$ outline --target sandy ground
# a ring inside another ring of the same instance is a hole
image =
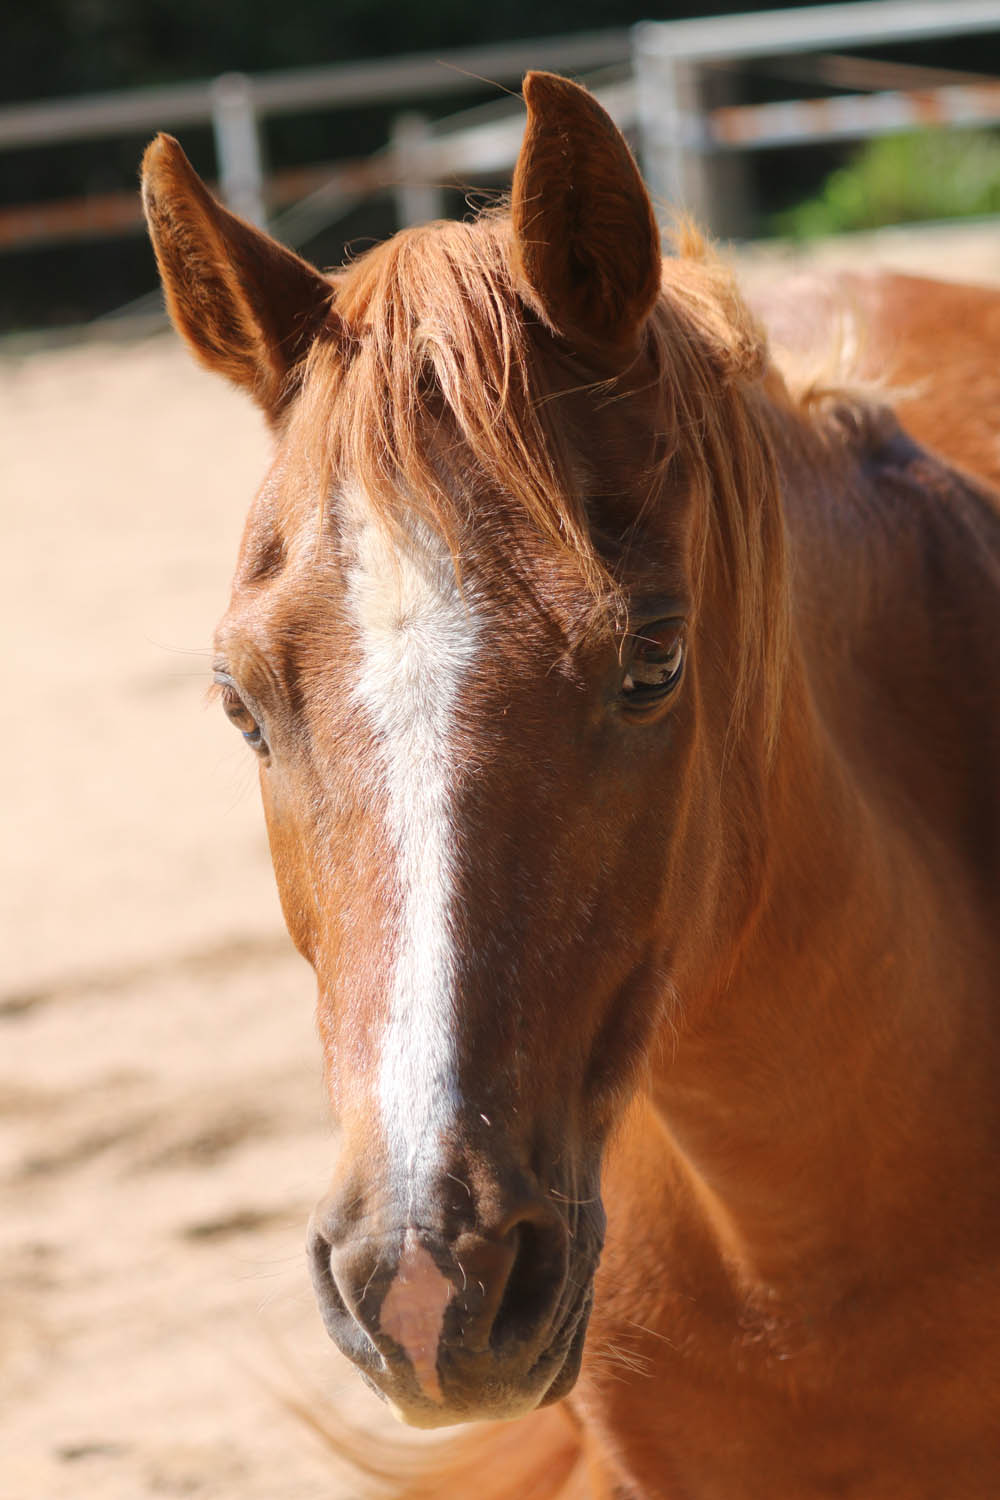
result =
[[[308,1209],[323,1190],[332,1159],[313,1036],[311,977],[286,940],[272,884],[250,756],[215,706],[205,705],[208,642],[223,601],[244,511],[266,460],[267,438],[252,408],[193,365],[169,335],[0,358],[0,478],[4,521],[2,785],[0,1015],[0,1500],[130,1500],[150,1496],[347,1500],[355,1490],[281,1401],[310,1391],[376,1421],[379,1408],[341,1367],[314,1310],[302,1249]],[[834,254],[977,280],[1000,280],[1000,225],[967,233],[888,234]],[[751,276],[785,274],[792,262],[774,249],[749,256]]]
[[[2,785],[0,1015],[0,1497],[132,1500],[139,1496],[330,1497],[344,1493],[324,1452],[277,1399],[312,1387],[336,1399],[342,1372],[316,1316],[303,1260],[304,1223],[329,1174],[332,1153],[313,1039],[311,976],[284,936],[260,817],[252,759],[214,705],[206,705],[207,647],[223,601],[245,507],[263,470],[268,441],[256,413],[223,385],[198,371],[168,335],[136,345],[83,347],[0,362],[0,443],[4,524]]]

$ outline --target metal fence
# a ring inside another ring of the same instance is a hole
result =
[[[739,232],[748,223],[742,153],[767,147],[863,137],[930,122],[951,125],[1000,120],[1000,81],[830,54],[841,49],[1000,30],[1000,0],[865,0],[852,3],[666,23],[426,55],[255,76],[227,75],[211,82],[0,109],[0,151],[195,124],[214,126],[219,188],[231,207],[299,244],[371,193],[393,192],[400,223],[433,216],[440,211],[442,185],[509,172],[520,144],[524,118],[517,100],[502,100],[433,125],[414,113],[399,114],[384,149],[370,157],[265,175],[260,147],[261,128],[271,116],[381,104],[408,106],[485,85],[517,84],[529,66],[592,77],[596,92],[622,127],[634,134],[652,191],[663,201],[685,209],[717,232]],[[0,248],[127,230],[138,224],[138,205],[132,195],[105,196],[0,210]],[[842,91],[825,97],[749,105],[730,102],[738,69],[794,54],[796,76]]]
[[[263,222],[267,198],[285,198],[288,184],[266,182],[260,147],[260,127],[272,116],[335,111],[380,104],[400,107],[495,85],[519,84],[524,72],[532,66],[577,73],[628,62],[631,51],[630,33],[622,29],[482,47],[258,75],[227,74],[211,81],[20,105],[0,109],[0,151],[210,124],[213,128],[219,189],[231,208],[256,222]],[[53,206],[41,204],[0,212],[0,247],[113,230],[138,219],[134,200],[130,212],[121,195],[103,195],[97,203],[81,199]],[[397,142],[370,162],[338,163],[307,180],[309,190],[340,175],[342,191],[349,196],[380,190],[395,182],[404,189],[425,172],[414,156],[413,128],[404,119]]]
[[[1000,31],[999,0],[867,0],[863,3],[839,4],[672,23],[642,23],[634,30],[634,62],[644,170],[654,192],[668,202],[678,204],[717,232],[737,231],[746,212],[736,153],[749,149],[863,137],[905,129],[929,121],[948,125],[1000,119],[1000,90],[976,82],[952,84],[929,91],[924,87],[929,69],[892,68],[887,74],[903,82],[908,72],[913,84],[898,91],[884,88],[878,66],[871,70],[869,92],[820,100],[794,100],[778,105],[727,106],[718,99],[718,84],[737,67],[790,54],[807,55],[842,49]],[[716,84],[716,99],[710,98],[710,80]]]

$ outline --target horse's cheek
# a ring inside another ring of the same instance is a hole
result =
[[[310,868],[297,820],[290,812],[295,800],[282,794],[276,777],[268,767],[261,769],[261,794],[273,867],[283,914],[290,935],[298,951],[311,963],[315,963],[317,936],[315,895],[308,874]]]

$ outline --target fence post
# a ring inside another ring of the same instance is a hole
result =
[[[263,173],[252,82],[246,75],[230,73],[213,80],[211,92],[212,119],[221,190],[227,206],[235,213],[261,227],[267,227],[263,193]]]
[[[427,148],[433,138],[429,122],[423,114],[408,112],[398,116],[392,124],[391,143],[398,180],[394,189],[397,229],[444,217],[443,194],[441,188],[429,179]]]
[[[633,27],[633,66],[636,79],[641,160],[657,208],[687,213],[702,227],[718,236],[746,236],[752,225],[750,183],[741,152],[723,152],[712,146],[704,123],[709,111],[733,100],[739,77],[728,70],[705,66],[694,56],[672,52],[669,42],[670,23],[644,22]]]
[[[658,212],[684,211],[705,227],[712,228],[711,194],[701,130],[698,68],[693,61],[670,53],[661,40],[661,23],[643,22],[633,27],[633,64],[637,87],[640,152],[644,172]]]

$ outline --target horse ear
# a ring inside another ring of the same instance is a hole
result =
[[[661,274],[660,239],[650,200],[629,147],[608,114],[585,89],[551,73],[531,72],[525,77],[524,96],[528,111],[527,129],[514,174],[512,202],[516,266],[527,285],[529,296],[556,332],[624,350],[633,346],[658,294]]]
[[[273,423],[278,419],[291,394],[291,375],[324,324],[332,324],[332,286],[316,269],[261,231],[227,211],[212,197],[174,139],[161,133],[146,150],[142,174],[143,203],[171,318],[200,361],[249,391]]]

